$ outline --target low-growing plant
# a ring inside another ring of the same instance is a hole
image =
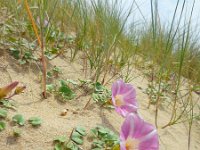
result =
[[[84,144],[83,143],[83,137],[87,135],[86,134],[85,128],[81,127],[75,127],[77,128],[73,129],[68,139],[66,136],[59,136],[54,139],[55,144],[54,149],[57,150],[80,150],[79,144],[80,145]]]
[[[69,100],[73,99],[76,95],[70,88],[64,80],[61,80],[60,83],[60,87],[58,89],[59,96],[60,94],[62,96],[64,100]]]
[[[111,96],[111,91],[104,86],[102,85],[98,82],[94,83],[94,92],[92,94],[92,99],[96,102],[103,106],[108,107],[112,107]]]
[[[93,82],[90,80],[80,80],[79,78],[80,83],[79,87],[84,89],[84,91],[88,94],[92,94],[92,99],[96,102],[102,106],[109,108],[114,108],[112,107],[111,96],[111,90],[110,90],[105,86],[98,82]],[[86,104],[84,108],[85,110],[89,104],[91,99],[89,99],[89,100]]]
[[[58,78],[59,76],[62,72],[60,68],[56,66],[54,66],[51,70],[47,72],[47,78],[51,79],[52,78]]]
[[[25,39],[20,40],[20,42],[16,38],[16,41],[12,41],[11,45],[10,43],[10,47],[9,49],[12,56],[16,59],[17,59],[20,65],[25,65],[23,64],[30,63],[32,61],[36,61],[39,59],[33,55],[33,50],[35,49],[35,45],[34,43],[30,43]]]
[[[160,102],[162,103],[168,101],[168,103],[170,103],[169,99],[170,99],[169,95],[171,94],[170,88],[170,84],[166,83],[161,83],[160,86],[160,90],[158,90],[159,86],[158,84],[152,85],[153,84],[148,84],[148,88],[145,88],[147,89],[143,92],[146,93],[149,97],[149,101],[148,108],[150,107],[150,103],[151,104],[155,105],[156,104],[156,100],[157,100],[159,94]]]
[[[48,94],[49,93],[55,94],[56,97],[57,95],[59,99],[63,101],[66,101],[74,99],[76,97],[76,93],[74,92],[74,88],[78,85],[74,82],[76,81],[70,80],[58,80],[60,81],[55,81],[55,83],[54,84],[50,83],[52,84],[47,84],[46,86]]]
[[[96,128],[91,129],[91,136],[93,140],[92,144],[92,148],[90,149],[94,150],[111,149],[115,148],[115,147],[119,146],[119,136],[109,129],[101,126],[97,126]]]
[[[14,115],[12,118],[12,122],[19,125],[20,126],[24,126],[26,121],[25,122],[25,118],[22,116],[24,115],[18,114]],[[30,119],[28,120],[31,125],[35,127],[40,126],[42,122],[42,120],[38,117],[30,117],[32,118],[28,118]],[[17,137],[21,136],[22,130],[22,129],[18,127],[14,127],[13,130],[13,135]],[[6,118],[7,116],[7,111],[3,109],[0,109],[0,119],[2,118]],[[6,126],[5,122],[1,121],[0,122],[0,131],[4,130]]]

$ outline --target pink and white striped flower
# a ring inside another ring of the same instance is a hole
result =
[[[120,150],[158,150],[159,148],[159,144],[157,130],[150,124],[141,119],[137,114],[131,113],[129,114],[128,114],[121,128],[120,137]]]
[[[122,80],[119,80],[114,83],[113,82],[112,89],[112,102],[114,106],[116,111],[121,115],[124,117],[129,113],[133,113],[132,112],[136,113],[137,111],[138,105],[136,99],[136,92],[134,88],[131,84],[124,83]]]

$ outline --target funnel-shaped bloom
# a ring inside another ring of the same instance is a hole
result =
[[[4,98],[17,86],[19,82],[15,81],[16,82],[13,82],[10,84],[4,87],[0,88],[0,99]]]
[[[128,114],[121,128],[120,137],[120,150],[158,150],[159,148],[159,144],[157,132],[155,128],[150,124],[141,119],[137,114],[131,113],[129,114]]]
[[[124,83],[122,80],[119,80],[114,83],[113,82],[112,89],[112,102],[115,107],[115,109],[118,113],[124,117],[129,113],[134,112],[138,111],[137,110],[136,92],[134,88],[131,84]]]

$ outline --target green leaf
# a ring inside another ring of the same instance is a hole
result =
[[[64,136],[59,136],[55,138],[54,141],[57,142],[63,143],[67,141],[67,138]]]
[[[89,131],[91,132],[93,136],[98,136],[98,132],[96,128],[92,129]]]
[[[7,110],[3,109],[0,109],[0,118],[6,118],[7,116]]]
[[[28,51],[26,51],[24,55],[24,58],[25,60],[33,58],[32,57],[32,53]]]
[[[61,69],[60,68],[55,66],[53,69],[53,72],[60,73],[61,73]]]
[[[107,128],[105,128],[101,126],[97,126],[97,127],[91,130],[91,131],[94,135],[93,139],[94,139],[92,147],[94,148],[92,149],[96,148],[100,148],[104,149],[102,148],[106,147],[110,149],[113,149],[115,145],[117,145],[118,144],[119,146],[119,139],[118,135],[114,134],[115,133]]]
[[[96,82],[95,85],[95,91],[98,92],[102,92],[104,90],[104,86],[98,82]]]
[[[0,131],[4,130],[6,126],[5,122],[0,121]]]
[[[73,137],[72,140],[77,144],[82,145],[83,144],[83,140],[82,139],[77,137]]]
[[[61,143],[56,143],[54,149],[55,150],[63,150],[62,145]]]
[[[39,117],[31,117],[29,120],[29,121],[33,126],[37,126],[41,125],[42,121]]]
[[[101,148],[102,149],[104,147],[105,143],[104,141],[98,140],[94,140],[92,144],[93,144],[93,147],[97,148]]]
[[[18,61],[20,65],[22,65],[26,64],[27,61],[25,60],[20,59],[19,61]]]
[[[59,88],[59,92],[65,100],[69,100],[73,99],[76,95],[67,85],[65,82],[66,81],[61,80],[60,83],[61,86]]]
[[[108,132],[106,128],[101,128],[103,127],[99,128],[99,130],[98,131],[102,134],[107,134]]]
[[[110,101],[111,97],[111,90],[109,90],[105,87],[101,85],[101,84],[97,82],[95,85],[95,90],[93,94],[92,92],[92,98],[94,101],[99,103],[103,106],[109,108],[107,107],[111,108],[112,105]]]
[[[46,90],[51,93],[51,92],[55,91],[55,85],[53,84],[50,84],[46,85]]]
[[[14,48],[10,48],[11,55],[16,59],[19,59],[20,57],[20,51]]]
[[[53,77],[52,72],[48,71],[47,74],[47,78],[52,78]]]
[[[83,136],[87,135],[86,134],[86,132],[85,128],[81,127],[77,127],[76,130],[77,132]]]
[[[59,51],[58,48],[53,48],[50,50],[51,54],[58,54]]]
[[[13,116],[12,120],[14,120],[12,121],[22,126],[25,124],[25,120],[23,116],[20,114],[16,114],[18,115]]]
[[[69,141],[69,142],[65,144],[65,148],[68,150],[79,150],[78,146],[74,143],[71,141]]]
[[[82,145],[83,143],[82,137],[78,132],[74,131],[72,134],[71,140],[75,142],[77,144]]]

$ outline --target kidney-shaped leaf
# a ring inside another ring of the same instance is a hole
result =
[[[20,114],[16,114],[18,115],[13,116],[12,120],[14,120],[12,121],[22,126],[25,124],[25,120],[23,116]]]
[[[41,125],[42,121],[39,117],[31,117],[29,120],[29,121],[33,126],[37,126]]]
[[[4,109],[0,109],[0,118],[6,118],[7,116],[7,111]]]
[[[0,121],[0,131],[4,130],[6,126],[5,122]]]

